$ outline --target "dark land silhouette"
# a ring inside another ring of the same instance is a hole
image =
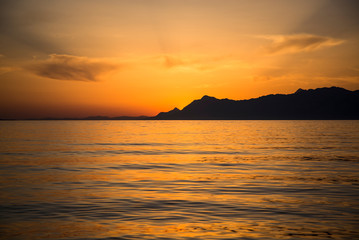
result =
[[[195,100],[181,110],[175,108],[168,112],[160,112],[154,119],[173,119],[180,120],[184,119],[193,120],[279,120],[332,119],[359,119],[359,90],[352,91],[337,87],[331,87],[329,88],[323,88],[304,90],[299,88],[294,94],[280,94],[264,96],[247,100],[218,99],[214,97],[204,96],[199,100]]]
[[[111,117],[103,116],[91,116],[84,118],[57,118],[27,119],[28,120],[332,120],[359,119],[359,90],[352,91],[337,87],[326,87],[322,88],[312,89],[307,90],[299,89],[294,93],[290,94],[273,94],[251,99],[245,100],[217,99],[217,98],[205,95],[201,99],[195,100],[181,110],[177,108],[167,112],[162,112],[155,116],[136,116],[138,117],[128,116]],[[17,120],[15,119],[0,119],[1,120]]]

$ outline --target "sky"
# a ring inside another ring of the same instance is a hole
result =
[[[206,95],[237,100],[253,98],[276,93],[287,94],[295,92],[299,88],[306,89],[335,86],[353,90],[359,89],[359,18],[357,14],[359,4],[358,0],[257,0],[253,1],[237,0],[76,0],[0,0],[0,118],[36,118],[51,117],[122,116],[155,115],[162,111],[169,111],[175,107],[182,108],[194,100]]]

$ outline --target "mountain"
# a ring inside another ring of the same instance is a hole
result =
[[[299,89],[294,93],[285,95],[285,94],[268,95],[247,100],[241,100],[219,99],[205,95],[200,100],[195,100],[181,110],[175,108],[168,112],[161,112],[153,119],[161,119],[180,120],[184,119],[195,120],[258,120],[313,119],[359,119],[359,90],[352,91],[337,87],[331,87],[329,88],[322,88],[305,90]]]

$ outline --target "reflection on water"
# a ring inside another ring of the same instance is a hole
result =
[[[0,239],[354,239],[359,237],[359,132],[359,121],[32,121],[0,122],[0,217]]]

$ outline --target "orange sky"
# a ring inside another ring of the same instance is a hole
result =
[[[359,89],[359,19],[356,12],[359,4],[356,0],[290,0],[259,0],[255,1],[227,0],[89,0],[68,1],[24,0],[16,1],[4,0],[0,4],[0,118],[83,117],[93,115],[119,116],[124,115],[155,115],[161,111],[168,111],[175,107],[182,108],[193,100],[209,94],[218,98],[245,99],[275,93],[291,93],[300,88],[311,88],[337,86],[353,90]]]

